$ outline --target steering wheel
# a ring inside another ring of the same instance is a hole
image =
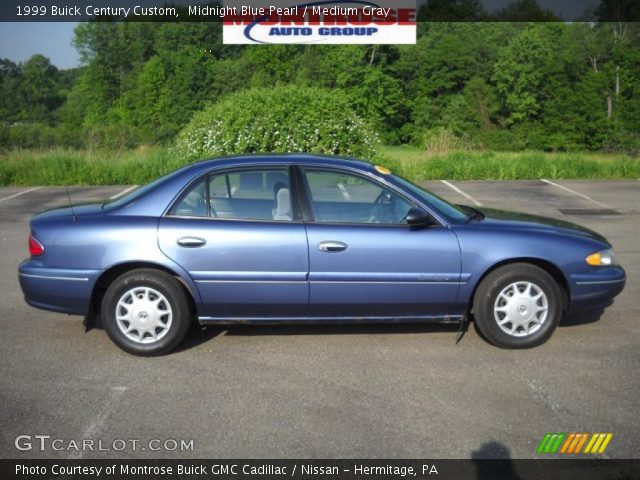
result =
[[[374,206],[368,219],[368,223],[390,223],[394,222],[393,212],[391,210],[394,200],[393,194],[387,190],[382,190],[376,198],[374,202]]]
[[[382,223],[381,216],[385,201],[390,200],[390,193],[383,189],[373,202],[373,207],[370,215],[368,219],[367,218],[367,223]]]
[[[374,202],[376,204],[382,204],[386,201],[391,201],[391,193],[388,191],[383,189],[380,193],[376,198]]]

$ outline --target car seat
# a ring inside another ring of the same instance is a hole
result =
[[[276,194],[276,208],[272,209],[273,220],[292,220],[291,211],[291,207],[290,190],[286,188],[280,188]]]

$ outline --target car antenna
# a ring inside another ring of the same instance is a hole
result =
[[[69,206],[71,210],[72,215],[73,223],[76,223],[77,218],[72,204],[69,191],[68,186],[65,185],[65,188],[67,196],[69,202]]]

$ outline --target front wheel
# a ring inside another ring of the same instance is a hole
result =
[[[482,281],[475,294],[473,308],[476,325],[482,335],[491,343],[499,347],[513,349],[534,347],[545,342],[551,337],[561,318],[563,310],[563,296],[559,285],[547,272],[532,264],[518,263],[501,267],[492,272]]]
[[[190,310],[183,287],[170,275],[162,271],[150,269],[138,269],[126,273],[117,278],[108,288],[102,301],[101,314],[106,331],[113,342],[122,349],[135,355],[145,356],[162,355],[172,350],[185,338],[190,322]]]

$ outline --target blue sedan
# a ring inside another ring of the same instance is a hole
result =
[[[463,321],[470,316],[485,339],[502,348],[528,348],[547,341],[565,313],[606,307],[625,286],[625,272],[615,261],[612,246],[599,234],[568,222],[511,212],[453,205],[379,166],[351,159],[293,154],[213,159],[188,165],[111,202],[49,210],[32,217],[29,241],[30,257],[19,266],[19,279],[27,304],[38,308],[78,315],[99,315],[110,338],[125,351],[141,356],[169,353],[183,340],[191,323],[210,324],[297,322],[332,322]]]

